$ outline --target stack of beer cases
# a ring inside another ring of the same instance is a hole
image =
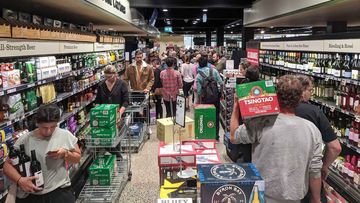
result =
[[[91,109],[90,113],[91,133],[92,145],[103,146],[111,146],[114,144],[116,136],[118,133],[117,123],[119,120],[119,115],[118,110],[119,106],[115,104],[103,104]]]

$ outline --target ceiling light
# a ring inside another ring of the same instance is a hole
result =
[[[237,26],[241,24],[237,23],[236,23]]]
[[[235,27],[235,25],[231,25],[231,27]]]
[[[168,9],[164,9],[161,11],[165,12],[168,12]]]
[[[203,9],[203,12],[207,12],[209,10],[207,9]]]
[[[271,29],[275,27],[273,26],[270,27]]]
[[[228,29],[231,27],[229,26],[225,27]]]
[[[169,21],[171,19],[166,19],[166,21]]]
[[[198,18],[195,20],[200,21],[200,19]]]
[[[265,32],[265,30],[261,30],[261,32],[259,33],[264,34]]]

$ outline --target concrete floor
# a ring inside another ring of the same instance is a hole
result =
[[[159,196],[159,175],[157,158],[159,141],[156,136],[156,125],[151,125],[152,133],[150,139],[145,142],[139,153],[133,154],[131,159],[132,169],[132,180],[127,184],[120,197],[119,202],[124,203],[156,203]],[[225,151],[225,147],[223,143],[223,139],[224,131],[220,126],[220,141],[217,145],[218,150],[221,156],[222,162],[232,162],[227,156]],[[192,110],[186,113],[188,117],[193,118],[194,114]]]

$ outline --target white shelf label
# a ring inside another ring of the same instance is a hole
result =
[[[59,42],[57,41],[36,40],[16,39],[0,39],[0,57],[7,57],[24,56],[41,55],[48,54],[46,55],[53,54],[58,54],[59,52]]]
[[[112,50],[112,44],[98,43],[94,43],[94,50],[95,52],[100,51],[105,51]]]
[[[69,42],[60,42],[60,53],[77,53],[92,52],[94,48],[93,43],[87,43]]]

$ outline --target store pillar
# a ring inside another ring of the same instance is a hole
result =
[[[211,31],[206,31],[206,46],[209,46],[207,47],[211,46]]]
[[[220,46],[224,46],[224,27],[218,27],[217,30],[217,46],[220,47]]]
[[[246,49],[246,43],[249,41],[254,39],[254,31],[255,29],[251,27],[243,27],[242,30],[242,47],[241,49],[245,51]]]

